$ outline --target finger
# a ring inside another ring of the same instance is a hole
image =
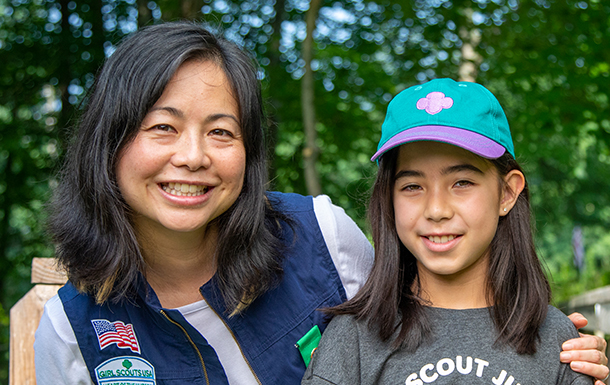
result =
[[[579,329],[586,326],[588,323],[587,319],[581,314],[576,312],[569,315],[568,318],[573,322],[577,329]]]
[[[564,351],[560,353],[560,358],[561,362],[565,363],[578,362],[585,362],[590,364],[599,365],[606,365],[608,362],[608,360],[604,353],[597,350],[591,350],[578,350]]]
[[[597,379],[603,379],[607,377],[610,371],[608,367],[604,365],[598,365],[588,362],[574,361],[570,363],[570,367],[576,372],[588,375]]]
[[[571,339],[566,341],[562,344],[562,348],[564,351],[583,350],[596,350],[600,352],[605,352],[607,344],[605,340],[599,336],[587,335],[581,334],[580,338]]]

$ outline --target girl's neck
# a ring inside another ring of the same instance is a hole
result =
[[[217,231],[214,226],[208,226],[204,232],[192,233],[172,233],[155,232],[154,237],[142,231],[138,231],[138,239],[141,246],[146,264],[145,271],[145,277],[155,292],[162,306],[168,308],[174,308],[186,305],[201,300],[200,287],[212,278],[216,271],[216,259]]]
[[[487,262],[474,271],[456,276],[443,276],[432,274],[419,268],[419,273],[420,295],[434,307],[453,309],[464,309],[481,308],[491,306],[486,288],[487,286],[486,276],[487,270]]]

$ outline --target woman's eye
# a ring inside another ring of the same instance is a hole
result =
[[[161,124],[153,126],[153,129],[167,132],[174,131],[174,129],[172,126],[164,124]]]
[[[213,135],[224,136],[228,136],[233,137],[233,135],[230,131],[223,129],[214,129],[209,132]]]

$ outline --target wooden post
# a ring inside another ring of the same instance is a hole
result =
[[[57,270],[55,258],[34,258],[32,262],[32,277],[31,281],[35,286],[10,309],[10,350],[9,385],[31,385],[36,384],[34,362],[34,335],[37,328],[47,300],[54,296],[67,279],[65,274]]]

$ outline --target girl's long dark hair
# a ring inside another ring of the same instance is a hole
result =
[[[379,168],[369,205],[369,217],[375,249],[375,261],[370,275],[365,285],[352,300],[329,310],[331,314],[351,314],[368,322],[369,326],[377,330],[382,341],[389,340],[399,330],[392,344],[414,350],[432,333],[425,311],[425,302],[418,291],[418,274],[416,260],[412,253],[403,246],[396,232],[393,202],[393,195],[398,147],[384,154],[379,161]],[[528,189],[526,184],[513,208],[506,216],[500,217],[497,230],[490,246],[490,261],[486,288],[489,301],[491,317],[498,333],[497,343],[510,345],[520,354],[535,354],[540,327],[545,320],[550,299],[550,288],[534,247]],[[507,153],[498,159],[489,161],[497,168],[500,177],[504,177],[512,170],[522,170],[510,154]]]
[[[145,265],[130,219],[129,211],[117,186],[116,169],[119,154],[135,137],[146,114],[162,94],[166,86],[178,68],[188,60],[214,61],[224,70],[239,106],[240,119],[246,154],[246,171],[242,191],[230,209],[215,220],[218,224],[217,265],[217,281],[228,308],[233,311],[243,301],[251,300],[270,288],[281,275],[281,252],[277,219],[287,219],[272,208],[265,196],[267,177],[262,105],[257,70],[252,59],[234,44],[213,34],[193,23],[181,22],[156,25],[141,29],[122,42],[104,65],[88,98],[88,102],[69,147],[54,195],[49,205],[50,210],[49,231],[57,247],[57,257],[67,272],[70,280],[79,290],[92,294],[98,303],[126,298],[132,293]]]

